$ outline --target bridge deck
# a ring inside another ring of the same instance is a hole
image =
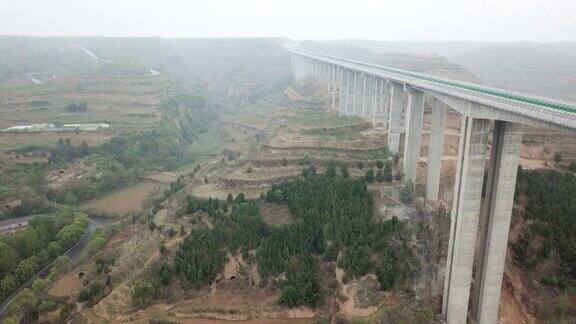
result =
[[[507,111],[513,113],[567,128],[576,129],[576,105],[540,97],[463,82],[446,79],[409,71],[373,64],[344,59],[325,55],[298,51],[292,51],[293,53],[360,72],[375,76],[407,84],[425,91],[432,91],[474,102]]]

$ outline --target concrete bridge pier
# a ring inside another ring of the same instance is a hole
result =
[[[349,79],[348,77],[349,75],[347,70],[343,68],[343,69],[340,70],[340,83],[339,104],[339,115],[341,116],[345,116],[347,111],[347,106]]]
[[[515,190],[522,135],[521,126],[514,123],[496,120],[494,125],[491,154],[488,171],[485,196],[482,208],[479,243],[480,249],[478,256],[471,302],[471,313],[477,323],[486,324],[496,323],[500,298],[502,280],[505,261],[509,230]]]
[[[410,88],[408,91],[408,99],[406,111],[406,135],[404,145],[403,171],[406,181],[410,181],[415,185],[416,180],[418,160],[420,155],[421,138],[423,122],[424,102],[424,93],[418,90]]]
[[[357,114],[358,98],[359,79],[359,73],[354,71],[353,74],[353,80],[352,101],[352,108],[350,112],[349,110],[349,115],[354,116]]]
[[[374,80],[373,76],[367,75],[365,76],[366,84],[366,85],[364,93],[364,101],[362,118],[365,120],[371,120],[373,115],[373,104]]]
[[[362,73],[362,93],[361,108],[359,113],[359,117],[364,118],[366,107],[367,99],[366,95],[367,91],[367,87],[368,77],[366,74]]]
[[[348,90],[346,94],[346,106],[345,115],[347,116],[352,115],[354,106],[355,80],[355,74],[353,71],[349,70],[347,72],[347,88]]]
[[[446,116],[446,109],[445,105],[431,96],[432,110],[430,117],[430,132],[428,152],[427,174],[426,187],[426,199],[431,200],[437,200],[439,191],[440,179],[442,167],[442,162],[444,138],[444,132]]]
[[[379,106],[379,102],[380,96],[379,97],[380,85],[380,79],[376,77],[373,77],[373,82],[374,86],[372,90],[372,99],[373,97],[372,104],[372,110],[371,121],[373,126],[376,127],[377,125],[377,117],[379,112],[378,110]]]
[[[390,80],[382,80],[382,87],[381,91],[382,103],[381,102],[382,108],[382,112],[381,121],[383,126],[385,130],[389,130],[389,123],[391,104],[392,97],[391,96],[392,90],[392,86]]]
[[[331,94],[330,92],[331,100],[331,110],[334,111],[336,110],[335,105],[336,107],[336,93],[338,84],[337,75],[337,68],[335,65],[331,65],[330,70],[331,68],[330,74],[331,72]]]
[[[399,152],[400,140],[400,135],[402,131],[402,122],[401,122],[403,110],[404,97],[405,95],[402,84],[394,82],[391,82],[391,101],[389,114],[388,121],[388,148],[390,152],[395,154]]]
[[[446,322],[452,324],[466,323],[468,311],[468,305],[478,223],[480,211],[482,188],[485,170],[487,146],[490,122],[488,119],[478,119],[464,116],[462,120],[458,164],[456,174],[450,232],[443,300],[443,316]]]

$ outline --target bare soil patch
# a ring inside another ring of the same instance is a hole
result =
[[[244,193],[246,198],[251,199],[256,199],[260,197],[261,192],[266,193],[270,188],[245,189],[247,188],[223,189],[219,188],[214,184],[206,184],[204,185],[196,186],[191,190],[191,194],[195,196],[195,197],[207,199],[210,197],[215,198],[222,200],[226,199],[228,193],[231,193],[235,196],[240,193]]]
[[[65,275],[56,282],[48,292],[51,295],[55,297],[71,297],[76,295],[80,290],[82,286],[82,281],[74,271]]]
[[[83,208],[107,214],[116,215],[125,215],[134,212],[140,211],[147,197],[155,191],[159,189],[159,185],[149,182],[143,182],[117,191],[96,200],[83,205]]]
[[[160,172],[149,175],[143,178],[150,180],[159,182],[169,184],[177,179],[178,175],[177,174],[173,172],[169,172],[165,171],[166,172]]]
[[[260,207],[261,215],[263,219],[268,225],[273,226],[279,226],[291,223],[293,218],[287,206],[282,204],[278,204],[265,202],[260,202],[259,207]]]

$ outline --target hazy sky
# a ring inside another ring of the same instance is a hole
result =
[[[483,41],[576,41],[576,0],[327,0],[89,0],[0,0],[0,34],[53,36],[60,35],[151,36],[174,37],[231,37],[282,36],[294,39],[343,39],[358,38],[376,40],[460,40]]]

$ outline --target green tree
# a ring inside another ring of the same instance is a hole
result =
[[[291,308],[296,306],[299,304],[301,297],[300,293],[298,291],[295,287],[291,285],[287,285],[287,286],[283,288],[281,294],[279,302]]]
[[[367,170],[366,170],[364,179],[365,179],[366,182],[371,183],[374,181],[374,173],[372,169],[371,168]]]
[[[201,229],[199,230],[194,230],[180,245],[176,253],[174,264],[175,272],[183,275],[183,277],[196,286],[201,286],[213,282],[223,268],[225,259],[225,255],[220,246],[217,232],[213,230]]]
[[[234,200],[233,196],[230,192],[229,194],[228,192],[227,197],[226,199],[228,204],[232,204]]]
[[[379,183],[380,181],[380,183],[384,181],[383,172],[383,171],[384,170],[381,169],[377,170],[375,178]]]
[[[327,176],[332,178],[336,176],[336,166],[334,162],[335,161],[329,161],[326,167],[325,172],[325,173]]]
[[[413,201],[415,197],[414,189],[414,185],[412,181],[407,181],[403,186],[400,193],[400,197],[401,201],[405,204],[411,204]]]
[[[47,279],[44,279],[39,278],[35,279],[32,285],[32,289],[36,294],[40,294],[42,292],[47,288],[50,283],[51,282]]]
[[[0,282],[0,296],[7,297],[18,287],[18,283],[15,278],[11,275],[6,275]]]
[[[8,315],[13,316],[13,315],[23,317],[28,317],[28,313],[33,315],[36,311],[36,304],[37,300],[33,292],[29,288],[25,288],[19,293],[16,296],[13,300],[8,311]]]
[[[382,169],[384,164],[383,164],[382,160],[378,160],[377,159],[376,164],[377,169]]]
[[[245,202],[246,201],[245,194],[242,192],[238,194],[234,201],[234,202],[238,204],[241,203]]]
[[[392,288],[396,279],[396,270],[393,263],[389,260],[386,260],[382,265],[376,269],[376,273],[382,290],[386,291]]]
[[[58,256],[62,253],[62,249],[60,245],[56,241],[52,242],[48,245],[47,250],[49,254],[52,258],[54,258]]]
[[[343,164],[340,167],[340,171],[343,178],[349,178],[349,174],[347,165]]]
[[[18,265],[14,272],[16,280],[21,284],[25,282],[39,270],[37,258],[33,256],[29,258],[21,261]]]
[[[134,284],[134,290],[132,294],[132,300],[135,306],[140,307],[145,307],[151,304],[156,296],[156,290],[150,281],[141,281]]]
[[[165,262],[163,262],[159,268],[158,271],[158,276],[160,277],[160,281],[163,285],[167,285],[170,281],[172,277],[172,271],[169,265]]]
[[[557,151],[554,155],[554,160],[556,163],[560,163],[562,161],[562,157],[560,153],[558,152]]]
[[[386,161],[383,171],[383,181],[387,182],[391,182],[393,180],[392,169],[391,165],[389,161]]]
[[[0,278],[4,278],[8,274],[12,272],[18,263],[18,257],[16,253],[12,248],[12,247],[0,240]]]

